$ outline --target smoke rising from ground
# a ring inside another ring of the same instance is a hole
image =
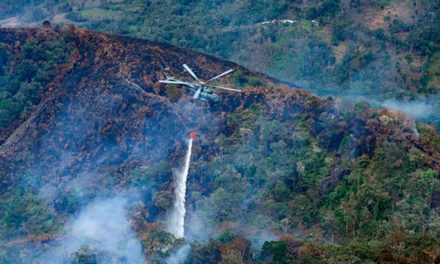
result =
[[[392,109],[397,110],[412,116],[416,118],[427,118],[431,117],[434,113],[434,107],[432,104],[428,104],[426,101],[422,101],[418,100],[417,101],[405,102],[399,101],[395,99],[392,99],[382,102],[382,106]]]
[[[270,232],[266,230],[261,230],[263,231],[258,232],[251,237],[248,239],[250,239],[252,243],[252,247],[256,249],[261,249],[266,241],[277,241],[279,240],[277,236]]]
[[[437,101],[433,98],[427,99],[420,99],[409,101],[400,100],[396,99],[390,99],[384,100],[367,96],[356,96],[347,94],[343,96],[353,102],[359,101],[363,101],[369,103],[371,107],[378,108],[387,108],[399,111],[411,116],[417,119],[422,119],[431,120],[437,118],[436,115],[438,115],[437,109],[439,106]]]
[[[191,249],[190,245],[186,244],[180,248],[174,253],[166,259],[166,263],[169,264],[179,264],[184,263],[185,260],[189,253]]]
[[[44,254],[39,263],[44,264],[53,264],[70,263],[77,253],[85,248],[89,249],[96,256],[98,263],[144,263],[144,259],[142,253],[142,247],[134,232],[130,227],[130,223],[126,216],[127,198],[120,196],[107,199],[97,199],[83,209],[76,218],[73,219],[70,224],[67,224],[64,231],[65,235],[60,244]]]

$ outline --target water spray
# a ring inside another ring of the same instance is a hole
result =
[[[174,207],[169,219],[167,229],[170,233],[174,234],[175,237],[179,238],[183,238],[184,234],[184,222],[186,211],[185,204],[186,188],[186,184],[189,168],[191,156],[192,142],[195,137],[195,133],[191,133],[188,142],[188,149],[185,158],[184,166],[181,170],[177,170],[174,172],[176,188],[175,189],[175,200]]]

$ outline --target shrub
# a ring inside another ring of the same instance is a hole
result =
[[[256,76],[253,76],[248,79],[248,84],[252,86],[262,86],[263,84],[260,78]]]
[[[285,263],[288,259],[287,250],[287,246],[285,242],[283,241],[272,241],[268,242],[268,241],[263,244],[261,258],[264,262],[265,263],[275,263],[273,264],[281,263]]]
[[[232,79],[235,85],[240,86],[244,86],[248,81],[248,80],[244,74],[241,70],[238,70],[233,74]]]
[[[23,195],[17,195],[10,200],[9,204],[2,220],[9,231],[7,236],[12,236],[20,234],[24,235],[33,234],[44,233],[52,231],[55,226],[54,218],[53,214],[42,199],[37,196],[30,193],[26,193]]]
[[[237,234],[233,231],[229,229],[227,229],[225,230],[219,234],[217,240],[220,242],[224,243],[228,243],[232,241],[233,239],[237,237]]]
[[[19,80],[21,81],[30,82],[34,76],[37,71],[37,69],[34,65],[32,61],[26,59],[16,66],[15,71],[16,75],[17,75]]]

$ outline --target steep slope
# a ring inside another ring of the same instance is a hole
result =
[[[261,0],[199,1],[118,1],[100,0],[60,1],[46,0],[38,1],[22,0],[18,6],[15,1],[4,1],[0,18],[10,18],[0,22],[10,26],[21,22],[25,24],[37,21],[50,20],[55,23],[74,24],[89,29],[158,40],[212,54],[235,61],[252,69],[267,73],[279,79],[290,81],[318,94],[344,95],[355,100],[361,97],[378,106],[385,106],[402,110],[422,120],[428,120],[436,124],[439,118],[439,67],[440,30],[438,29],[440,6],[437,1],[360,1],[356,0],[296,1]],[[427,111],[414,112],[419,107],[423,107]]]
[[[46,142],[53,142],[67,151],[72,150],[77,151],[81,150],[99,152],[96,147],[104,143],[118,143],[128,136],[133,140],[141,140],[139,133],[148,131],[149,143],[164,141],[160,138],[180,138],[183,133],[182,120],[178,118],[172,108],[177,106],[171,100],[165,97],[165,86],[156,83],[162,76],[163,69],[170,68],[173,75],[184,74],[180,71],[182,63],[191,63],[201,78],[207,78],[228,67],[238,69],[243,69],[232,63],[186,50],[173,47],[165,44],[107,35],[69,28],[58,33],[49,28],[43,31],[29,30],[2,30],[1,36],[5,43],[17,48],[30,39],[45,41],[52,38],[62,38],[73,46],[71,62],[55,70],[57,78],[42,88],[40,103],[22,118],[23,122],[3,131],[2,138],[7,138],[2,146],[2,151],[6,157],[15,157],[19,151],[24,156],[42,145],[41,136],[49,130],[58,132],[45,137]],[[155,120],[169,120],[166,129],[159,127],[148,128],[143,122],[147,116]],[[186,120],[189,125],[197,124],[197,120]],[[206,106],[200,110],[208,111],[210,106]],[[74,131],[65,130],[64,127],[71,127]],[[194,119],[202,118],[194,113]],[[273,80],[261,75],[266,81]],[[109,151],[102,149],[101,154]],[[238,105],[231,105],[232,110]],[[78,156],[79,161],[84,157]],[[180,90],[177,95],[183,94]]]
[[[226,260],[237,247],[246,251],[250,244],[238,235],[250,239],[265,230],[297,245],[284,257],[294,258],[303,242],[296,244],[284,236],[291,233],[305,241],[321,241],[334,242],[387,239],[399,228],[437,239],[439,234],[438,215],[440,204],[438,177],[440,166],[440,138],[432,127],[416,123],[407,116],[390,110],[374,111],[364,103],[351,104],[342,100],[329,98],[325,100],[228,61],[166,44],[94,32],[72,27],[46,27],[41,29],[0,29],[0,40],[6,55],[2,77],[11,82],[22,75],[16,90],[8,86],[4,97],[15,102],[33,90],[22,111],[2,127],[1,164],[1,240],[6,254],[0,257],[30,257],[17,254],[30,245],[38,252],[63,240],[62,226],[94,199],[126,192],[135,192],[139,195],[132,198],[129,213],[133,227],[143,244],[143,252],[151,261],[162,261],[179,243],[160,230],[172,205],[172,172],[184,155],[185,141],[190,131],[196,133],[188,189],[188,219],[202,218],[204,231],[192,219],[187,222],[188,234],[195,239],[220,236],[219,242],[207,245],[193,244],[192,253],[193,263],[211,257]],[[157,83],[166,67],[170,76],[186,76],[181,67],[183,63],[189,64],[201,78],[207,79],[230,68],[239,73],[221,82],[243,87],[242,93],[220,92],[221,103],[211,104],[190,100],[183,89]],[[266,244],[261,261],[270,259],[277,245]],[[306,256],[328,258],[313,255],[312,245],[307,244],[300,251]],[[70,52],[68,58],[51,54],[52,49],[56,54]],[[51,65],[41,63],[57,57]],[[422,247],[415,252],[424,252]]]

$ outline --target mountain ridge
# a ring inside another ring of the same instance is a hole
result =
[[[9,57],[6,65],[8,77],[22,76],[17,93],[26,94],[31,84],[38,88],[40,100],[32,98],[17,119],[25,121],[15,129],[1,130],[7,138],[1,145],[1,194],[5,202],[15,206],[0,204],[6,210],[0,213],[1,222],[5,231],[0,232],[0,241],[19,241],[24,237],[42,237],[32,245],[39,251],[63,240],[60,227],[95,198],[110,196],[119,191],[139,190],[141,198],[135,201],[139,204],[129,216],[144,246],[145,255],[153,259],[163,255],[162,249],[181,245],[160,231],[170,208],[171,193],[173,189],[172,168],[178,167],[190,132],[196,133],[189,179],[187,205],[190,216],[201,214],[209,225],[208,236],[215,237],[223,230],[233,229],[240,236],[251,230],[274,230],[273,233],[289,235],[297,232],[306,245],[290,240],[296,253],[287,257],[312,254],[315,241],[332,241],[335,234],[337,241],[359,237],[373,240],[382,227],[392,229],[397,216],[393,209],[408,201],[403,197],[416,196],[423,200],[425,214],[435,213],[440,205],[438,190],[430,191],[429,207],[425,196],[410,188],[416,182],[424,192],[422,181],[440,170],[440,138],[433,127],[418,123],[408,116],[388,109],[372,110],[363,101],[353,104],[337,98],[322,99],[305,91],[287,86],[266,75],[251,71],[234,63],[170,45],[95,32],[70,26],[64,28],[56,27],[40,29],[0,29],[0,40]],[[240,94],[220,92],[221,101],[216,105],[192,100],[183,89],[157,83],[166,67],[175,76],[183,75],[180,67],[187,62],[199,77],[206,79],[232,67],[239,73],[225,78],[224,82],[243,88]],[[222,254],[212,251],[212,257],[221,255],[224,260],[231,250],[227,247],[245,249],[251,245],[238,237],[237,240],[193,245],[193,256],[211,253],[203,247],[214,247]],[[347,219],[351,197],[357,202],[354,208],[369,216],[356,220]],[[69,59],[56,60],[50,65],[40,64],[47,58],[59,58],[50,50],[51,46],[55,53],[69,53]],[[19,207],[19,197],[26,194],[32,197],[31,206]],[[43,219],[34,219],[35,214],[28,213],[32,204],[45,213]],[[28,245],[26,240],[4,246],[5,251]],[[48,69],[44,72],[20,75],[23,65],[28,69]],[[326,222],[329,210],[342,215]],[[438,231],[436,226],[426,224],[426,230]],[[19,214],[29,216],[17,220],[10,217]],[[317,234],[309,239],[307,231]],[[61,240],[53,239],[58,232]],[[278,244],[267,244],[267,249]],[[39,76],[47,72],[46,79]]]

